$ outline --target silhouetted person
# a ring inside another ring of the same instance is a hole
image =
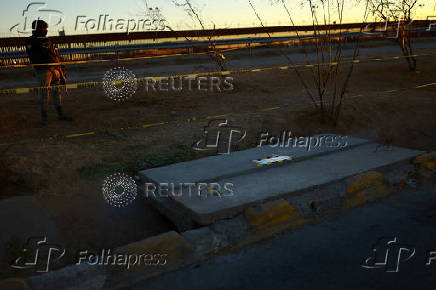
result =
[[[34,67],[37,78],[41,87],[47,87],[47,89],[43,89],[40,94],[41,112],[41,121],[42,125],[47,125],[47,108],[50,95],[52,95],[54,99],[54,103],[58,113],[59,120],[72,121],[72,118],[63,114],[62,106],[61,85],[66,85],[66,80],[64,71],[64,67],[60,65],[61,61],[60,55],[58,51],[47,37],[48,25],[44,20],[36,20],[32,22],[32,36],[28,38],[26,46],[26,51],[32,64],[43,64],[41,65],[35,65]],[[45,64],[50,64],[52,63],[58,63],[54,65],[42,65]]]

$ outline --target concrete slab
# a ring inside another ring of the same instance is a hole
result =
[[[356,146],[365,144],[371,141],[358,138],[333,134],[319,134],[311,137],[318,139],[320,146],[314,147],[315,142],[312,142],[312,147],[310,151],[304,142],[296,143],[296,147],[291,141],[289,148],[266,146],[258,147],[242,151],[234,152],[228,155],[217,155],[188,162],[184,162],[162,167],[150,169],[139,172],[139,175],[144,181],[158,183],[172,183],[176,185],[186,183],[193,183],[213,181],[224,178],[227,178],[259,171],[251,160],[259,159],[271,156],[275,154],[282,156],[291,156],[294,161],[303,160],[315,156],[340,151],[350,150]]]
[[[233,194],[205,195],[190,194],[185,187],[182,193],[169,198],[173,200],[173,204],[190,212],[192,220],[201,225],[210,224],[218,220],[233,217],[246,208],[254,204],[290,196],[298,192],[344,179],[357,174],[409,161],[414,157],[423,153],[422,151],[413,150],[395,147],[389,150],[375,152],[376,144],[362,142],[361,145],[345,150],[341,150],[330,154],[314,155],[310,158],[286,164],[280,167],[273,167],[253,173],[240,175],[229,178],[222,178],[214,181],[221,185],[232,184]]]
[[[184,188],[175,195],[166,197],[169,201],[166,206],[174,211],[180,210],[198,225],[205,225],[213,223],[221,219],[231,218],[240,213],[246,208],[254,204],[261,203],[267,200],[272,200],[291,196],[296,193],[315,187],[332,183],[360,173],[396,165],[402,162],[408,163],[412,158],[423,153],[422,151],[393,147],[389,150],[375,151],[377,144],[360,139],[355,141],[358,145],[352,146],[346,150],[321,151],[325,154],[296,150],[296,155],[308,157],[298,159],[279,167],[273,167],[247,172],[227,178],[218,178],[212,181],[220,184],[221,188],[230,183],[232,192],[228,191],[215,194],[198,194],[198,191]],[[252,154],[240,152],[237,157],[238,161],[246,166],[251,163]],[[214,163],[210,163],[208,168],[216,173]],[[224,160],[229,156],[217,156]],[[183,164],[184,168],[189,168],[189,164]],[[253,150],[246,150],[253,154]],[[247,160],[242,160],[244,155]],[[173,177],[173,172],[168,175]]]

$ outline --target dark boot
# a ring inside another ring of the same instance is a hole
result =
[[[42,112],[41,115],[41,124],[42,126],[46,126],[48,122],[47,121],[47,112]]]
[[[58,119],[64,121],[71,121],[74,120],[70,117],[63,114],[63,112],[62,107],[57,107],[58,115]]]

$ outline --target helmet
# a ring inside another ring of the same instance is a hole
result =
[[[45,37],[47,34],[48,25],[45,21],[41,20],[34,20],[32,23],[32,35],[39,37]]]

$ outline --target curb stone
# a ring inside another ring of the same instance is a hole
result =
[[[80,265],[73,265],[51,272],[28,278],[27,281],[31,287],[25,288],[17,288],[17,290],[38,289],[62,289],[77,290],[87,289],[91,290],[104,289],[122,289],[163,273],[169,272],[193,263],[198,260],[198,255],[186,240],[178,233],[171,231],[120,247],[113,251],[113,255],[122,254],[122,256],[147,254],[143,258],[143,264],[130,267],[130,269],[126,269],[126,263],[127,259],[112,259],[111,262],[115,260],[118,265],[90,265],[84,263]],[[150,261],[155,258],[156,253],[160,255],[162,265],[145,265],[145,260]],[[0,281],[0,289],[15,289],[10,287],[3,288],[3,283],[12,283],[6,280]],[[154,255],[152,259],[150,255]],[[9,286],[13,284],[5,284]]]
[[[436,151],[433,151],[416,157],[413,161],[417,169],[419,175],[426,177],[430,176],[435,172],[436,168]]]
[[[384,197],[390,194],[392,191],[389,185],[386,181],[384,176],[378,172],[373,171],[365,173],[349,178],[345,181],[348,185],[346,192],[347,192],[346,202],[346,207],[354,207],[373,200]]]
[[[346,192],[346,184],[342,181],[340,182],[336,182],[321,186],[315,187],[310,190],[301,192],[287,199],[301,215],[303,219],[310,220],[325,215],[331,211],[339,209],[344,207],[344,203]]]
[[[283,199],[279,199],[277,200],[271,201],[260,205],[251,207],[245,210],[244,215],[249,223],[251,231],[260,231],[285,223],[294,222],[300,219],[300,215],[289,202]]]
[[[251,234],[249,239],[241,243],[241,246],[265,239],[288,228],[302,225],[305,222],[300,215],[288,201],[284,199],[279,199],[255,206],[253,206],[244,211],[244,215],[250,227],[250,232]]]
[[[134,255],[147,254],[149,257],[153,256],[148,265],[136,265],[127,270],[125,267],[111,267],[108,272],[108,277],[104,289],[122,289],[161,274],[172,271],[191,264],[199,260],[199,256],[181,234],[174,231],[168,232],[126,245],[115,250],[114,253],[129,255]]]
[[[106,268],[98,265],[94,266],[86,264],[79,265],[73,265],[65,267],[55,271],[46,273],[28,278],[28,281],[32,289],[36,290],[57,289],[73,290],[86,289],[102,289],[107,276]]]
[[[182,233],[182,236],[191,244],[197,254],[198,253],[201,257],[206,257],[211,254],[216,254],[219,250],[224,248],[230,245],[228,238],[225,234],[215,232],[211,228],[207,227],[202,227],[202,228],[191,230],[186,231]]]

